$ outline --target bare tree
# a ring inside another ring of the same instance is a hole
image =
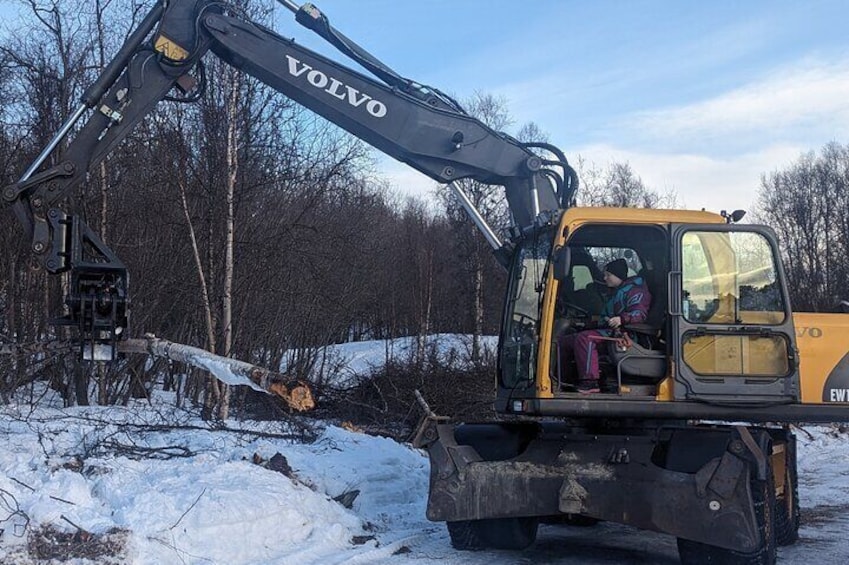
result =
[[[29,125],[29,143],[25,150],[26,157],[30,158],[45,145],[70,111],[84,84],[89,63],[84,27],[79,19],[71,18],[67,6],[57,1],[42,2],[27,0],[23,3],[28,9],[28,18],[21,24],[27,33],[15,34],[0,48],[22,92],[12,99],[18,104],[11,111]],[[54,297],[60,293],[62,281],[41,276],[34,280],[42,296],[43,311],[35,318],[46,320],[57,313],[50,312],[50,305],[55,303]],[[67,403],[88,404],[87,386],[88,374],[79,366],[72,374],[73,386],[60,386]],[[85,190],[81,187],[73,197],[84,202]],[[56,381],[64,379],[64,374],[56,373]],[[65,147],[60,147],[57,153],[59,159]],[[42,325],[40,333],[45,330]]]
[[[579,157],[577,161],[577,169],[581,182],[577,197],[579,205],[586,206],[660,208],[677,208],[677,194],[673,191],[662,194],[646,186],[642,179],[627,162],[612,162],[603,168],[594,163]]]
[[[849,222],[846,211],[849,207],[849,147],[833,142],[823,147],[819,154],[812,152],[802,155],[791,167],[762,175],[755,218],[772,226],[781,240],[785,266],[790,283],[791,297],[794,308],[801,310],[828,311],[834,308],[838,301],[849,296],[849,268],[845,259],[849,250]]]

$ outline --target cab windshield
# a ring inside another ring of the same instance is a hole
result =
[[[541,304],[544,293],[547,272],[546,269],[551,251],[552,231],[546,230],[524,240],[516,250],[516,256],[512,264],[501,344],[501,376],[504,387],[513,388],[524,382],[532,384],[538,351]]]

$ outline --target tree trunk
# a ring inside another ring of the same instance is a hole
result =
[[[99,236],[105,244],[107,240],[107,221],[108,199],[108,173],[105,161],[102,161],[99,166],[100,178],[100,199],[101,203],[99,229]],[[110,372],[105,369],[103,363],[98,363],[96,369],[97,373],[98,397],[97,401],[99,405],[108,405],[109,378]]]
[[[477,364],[481,358],[481,337],[483,333],[484,316],[483,293],[483,262],[481,245],[477,234],[473,234],[474,240],[474,270],[473,274],[474,280],[474,292],[473,296],[474,304],[474,324],[471,361]]]
[[[431,328],[431,320],[433,301],[433,251],[429,249],[424,252],[423,280],[422,282],[423,288],[420,297],[420,301],[421,309],[419,315],[419,323],[417,357],[417,365],[422,368],[425,357],[426,337],[430,334]]]
[[[215,350],[216,343],[213,318],[208,286],[196,236],[187,201],[185,179],[180,176],[178,183],[183,211],[186,219],[188,230],[202,294],[202,301],[205,317],[208,346],[210,350]],[[208,385],[204,400],[202,415],[205,419],[211,419],[213,407],[220,393],[217,384],[213,382]]]
[[[221,353],[225,356],[230,356],[232,351],[233,330],[232,321],[232,297],[234,273],[234,241],[235,225],[234,196],[239,166],[238,153],[238,134],[237,123],[239,107],[239,93],[240,81],[235,72],[231,71],[230,93],[228,98],[227,115],[228,122],[227,135],[227,174],[226,197],[227,209],[226,216],[224,282],[222,312],[222,318],[223,340]],[[219,404],[218,417],[224,421],[229,417],[230,401],[230,391],[228,385],[223,384]]]

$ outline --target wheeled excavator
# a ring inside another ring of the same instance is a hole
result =
[[[451,187],[509,275],[499,346],[494,419],[488,422],[456,423],[427,411],[415,441],[429,452],[431,470],[427,518],[446,523],[454,547],[522,549],[533,543],[540,523],[606,520],[674,535],[684,563],[774,563],[777,545],[792,543],[798,538],[799,517],[795,438],[786,423],[843,421],[849,416],[849,315],[792,313],[775,233],[767,226],[739,224],[740,213],[574,207],[578,178],[562,152],[548,143],[523,143],[480,122],[447,94],[399,75],[335,28],[315,5],[279,0],[302,23],[366,70],[357,72],[243,17],[240,12],[217,0],[160,0],[154,6],[81,99],[81,103],[16,184],[5,187],[2,196],[22,226],[39,268],[68,277],[63,324],[73,326],[83,359],[113,361],[120,342],[129,335],[129,276],[120,258],[62,200],[159,103],[172,98],[197,99],[204,86],[202,59],[211,53],[435,181]],[[574,389],[571,369],[559,353],[559,336],[587,328],[598,322],[600,263],[624,258],[630,275],[642,277],[654,298],[644,323],[623,327],[623,337],[599,346],[603,380],[602,392],[587,396]],[[457,184],[461,178],[503,187],[513,223],[507,234],[497,235]],[[61,158],[49,160],[67,137]]]

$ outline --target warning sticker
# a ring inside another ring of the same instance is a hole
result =
[[[188,51],[183,48],[163,35],[160,34],[155,41],[155,49],[169,59],[181,61],[187,59],[189,55]]]

